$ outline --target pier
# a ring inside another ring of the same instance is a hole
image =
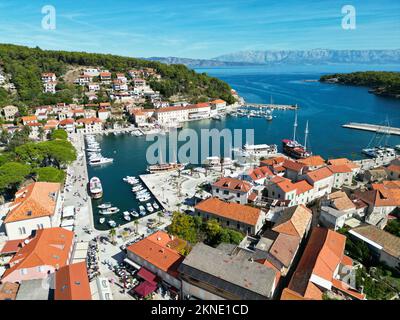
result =
[[[297,104],[296,105],[292,105],[274,104],[266,104],[248,103],[244,103],[244,107],[258,108],[262,109],[264,108],[280,110],[296,110],[299,108]]]
[[[383,134],[400,135],[400,128],[381,125],[362,123],[351,122],[346,124],[342,125],[342,127],[347,128],[366,131],[381,133]]]

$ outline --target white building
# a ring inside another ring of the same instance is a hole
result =
[[[86,133],[84,134],[91,133],[101,133],[103,130],[103,125],[102,121],[98,118],[82,118],[84,119],[79,119],[76,121],[77,127],[77,132]]]
[[[98,118],[102,121],[104,122],[105,121],[110,117],[110,111],[105,109],[99,109],[98,112]]]
[[[212,193],[213,197],[216,197],[222,200],[242,204],[248,204],[248,197],[252,190],[252,186],[249,182],[237,179],[226,177],[224,177],[212,184]]]
[[[345,192],[341,191],[337,191],[328,195],[326,199],[322,200],[321,206],[321,210],[319,218],[320,223],[324,226],[336,230],[343,227],[346,221],[354,215],[356,211],[356,206],[348,197]]]
[[[87,68],[84,70],[84,74],[88,75],[92,77],[98,76],[100,75],[100,71],[96,68]]]
[[[178,107],[169,107],[157,109],[154,113],[155,117],[159,124],[164,125],[162,124],[176,123],[188,121],[189,117],[188,114],[188,110],[186,107],[182,107],[176,106]]]
[[[51,82],[55,82],[57,79],[55,73],[42,73],[42,74],[41,78],[43,83]]]
[[[82,86],[88,85],[92,80],[92,76],[91,76],[87,74],[82,74],[84,75],[80,75],[75,81],[75,83],[76,83]]]
[[[14,121],[15,117],[16,116],[18,112],[18,108],[17,107],[12,105],[7,105],[9,106],[6,106],[2,109],[3,113],[4,116],[6,121]]]
[[[88,85],[88,89],[89,91],[93,91],[95,92],[100,90],[100,85],[97,83],[89,83]]]
[[[305,179],[313,186],[314,198],[315,199],[319,198],[328,194],[331,193],[334,181],[334,176],[332,172],[326,167],[325,167],[309,172],[305,175]]]
[[[9,211],[4,221],[7,235],[10,240],[23,239],[31,235],[32,231],[45,228],[49,228],[55,226],[53,222],[58,221],[57,213],[59,215],[61,202],[58,200],[60,188],[60,183],[35,182],[19,190],[15,195],[15,199],[9,207]]]
[[[56,88],[57,82],[46,82],[42,85],[44,86],[43,92],[46,93],[52,93],[52,94],[56,93]]]

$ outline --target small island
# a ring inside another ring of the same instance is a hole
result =
[[[373,93],[377,95],[398,98],[400,98],[400,72],[371,71],[367,71],[365,72],[342,73],[330,74],[321,76],[320,80],[321,82],[342,84],[347,85],[365,86],[370,88],[369,92]]]

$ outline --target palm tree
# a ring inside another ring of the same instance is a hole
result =
[[[114,244],[115,244],[116,229],[114,228],[113,228],[109,230],[109,236],[111,237],[113,245]]]
[[[160,224],[161,222],[161,218],[164,217],[164,213],[161,211],[160,210],[157,214],[159,222]]]

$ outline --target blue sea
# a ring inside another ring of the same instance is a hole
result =
[[[309,145],[313,153],[327,158],[336,157],[345,157],[356,159],[361,157],[361,149],[367,146],[374,137],[374,133],[342,128],[343,124],[349,122],[365,122],[379,124],[384,124],[387,117],[392,126],[400,127],[400,100],[381,97],[368,93],[368,88],[309,82],[303,80],[317,80],[321,75],[329,73],[375,70],[400,71],[400,66],[352,66],[263,66],[196,69],[197,72],[204,72],[228,82],[247,102],[260,103],[270,103],[271,96],[275,104],[299,104],[297,138],[303,143],[305,124],[309,120]],[[145,137],[138,137],[127,135],[99,137],[103,155],[115,158],[113,164],[97,168],[89,168],[89,177],[97,176],[103,181],[104,197],[101,201],[93,201],[94,209],[99,203],[109,201],[121,209],[121,213],[111,216],[119,224],[127,223],[121,218],[124,210],[137,209],[138,205],[129,185],[121,181],[126,175],[137,176],[144,173],[147,166],[146,151],[151,142],[146,141]],[[282,138],[291,138],[293,134],[294,111],[273,111],[274,119],[270,122],[262,118],[246,118],[226,117],[223,121],[207,120],[188,123],[184,126],[198,130],[206,128],[229,129],[255,129],[254,143],[280,144]],[[393,136],[387,141],[392,145],[400,144],[400,137]],[[95,209],[96,228],[108,230],[108,225],[101,225],[97,223],[99,216]]]

